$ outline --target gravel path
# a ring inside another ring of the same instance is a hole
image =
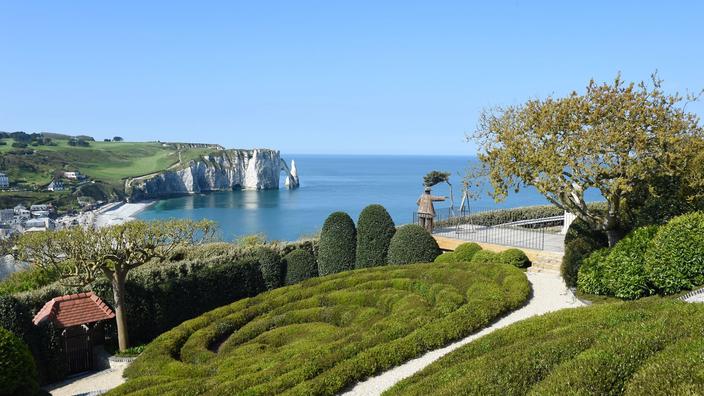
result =
[[[422,356],[357,384],[351,389],[342,394],[346,396],[364,396],[379,395],[400,381],[416,373],[445,355],[466,344],[495,330],[524,319],[565,308],[583,306],[566,287],[559,274],[547,272],[528,272],[527,276],[533,287],[533,296],[527,305],[509,314],[488,327],[446,347],[429,352]]]
[[[128,364],[120,364],[113,368],[99,371],[84,377],[70,379],[57,384],[54,384],[45,389],[50,392],[52,396],[94,395],[98,395],[120,385],[126,381],[122,376],[124,370]]]

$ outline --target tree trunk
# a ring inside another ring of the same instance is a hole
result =
[[[619,241],[623,238],[623,233],[620,229],[615,228],[606,230],[606,232],[608,240],[609,247],[612,247]]]
[[[126,274],[121,272],[116,271],[113,275],[112,282],[116,319],[118,338],[119,350],[123,351],[128,348],[129,344],[125,307],[125,286]]]

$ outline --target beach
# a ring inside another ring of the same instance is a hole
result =
[[[94,225],[99,228],[112,225],[121,224],[135,219],[137,215],[155,203],[157,201],[143,201],[145,202],[129,203],[125,203],[121,202],[107,205],[104,207],[95,211]]]

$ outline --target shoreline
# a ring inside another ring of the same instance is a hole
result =
[[[124,203],[115,205],[97,213],[94,223],[97,228],[113,225],[122,224],[136,219],[137,215],[156,203],[158,200],[147,201],[132,203]]]

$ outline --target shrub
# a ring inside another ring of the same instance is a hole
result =
[[[0,328],[0,356],[3,356],[0,360],[0,393],[4,395],[33,395],[38,393],[38,384],[36,368],[33,359],[27,346],[15,335],[11,332],[1,327]]]
[[[583,292],[588,294],[605,295],[609,294],[609,289],[606,283],[605,275],[606,265],[606,260],[610,251],[607,247],[594,252],[584,259],[580,267],[577,281],[578,289]]]
[[[388,258],[388,264],[432,263],[441,252],[437,243],[430,233],[422,227],[414,224],[402,226],[397,230],[390,243]]]
[[[689,395],[702,394],[702,381],[704,342],[701,335],[704,330],[704,305],[652,298],[633,302],[595,305],[578,309],[567,309],[527,319],[493,332],[461,347],[436,361],[415,375],[402,381],[387,392],[387,396],[404,395],[599,395]]]
[[[610,295],[624,299],[634,299],[652,294],[653,290],[650,286],[644,264],[646,251],[658,228],[655,225],[636,229],[621,240],[612,248],[606,259],[604,278]]]
[[[301,282],[301,281],[318,276],[317,264],[313,255],[307,251],[302,249],[297,249],[284,256],[283,262],[285,263],[286,273],[286,284],[289,285]]]
[[[664,294],[671,294],[700,285],[704,284],[704,212],[693,212],[673,219],[665,225],[661,227],[652,241],[652,245],[646,254],[646,269],[653,284]]]
[[[354,268],[356,245],[356,232],[354,223],[348,214],[343,212],[334,212],[326,219],[321,233],[318,257],[318,271],[321,276],[340,272]]]
[[[482,250],[481,246],[479,244],[471,242],[467,242],[469,243],[465,243],[458,245],[454,251],[455,260],[458,261],[470,262],[476,253]]]
[[[281,258],[278,253],[271,248],[263,246],[258,248],[254,251],[254,257],[258,262],[266,290],[270,290],[279,287],[283,285],[284,271]]]
[[[496,260],[501,263],[514,266],[518,268],[527,268],[531,266],[531,262],[524,252],[519,249],[512,248],[500,252]]]
[[[530,287],[524,274],[518,269],[505,265],[479,266],[466,263],[432,264],[376,267],[307,280],[299,284],[277,289],[216,309],[173,328],[148,345],[139,358],[126,369],[127,382],[109,393],[115,395],[154,393],[160,390],[175,394],[266,394],[333,395],[356,382],[473,333],[507,312],[520,307],[530,295]]]
[[[444,252],[435,258],[434,262],[437,263],[452,263],[457,262],[454,252]]]
[[[566,234],[564,242],[565,250],[561,265],[561,274],[565,282],[568,287],[576,287],[580,267],[584,258],[593,252],[597,250],[608,246],[608,239],[605,233],[601,231],[593,230],[582,220],[578,218],[573,221]]]
[[[576,287],[577,285],[578,272],[584,258],[588,256],[596,249],[587,238],[578,238],[565,245],[565,251],[562,259],[561,268],[561,274],[565,282],[568,287]]]
[[[0,295],[0,327],[4,328],[12,332],[19,337],[23,337],[28,332],[32,325],[30,314],[26,309],[15,297],[7,295]]]
[[[478,264],[493,264],[497,262],[498,258],[498,253],[487,250],[481,250],[474,255],[471,262]]]
[[[391,217],[384,207],[380,205],[368,205],[360,214],[357,225],[356,267],[357,268],[363,268],[384,265],[386,262],[390,242],[396,231],[395,225]]]
[[[54,268],[45,269],[36,267],[30,267],[30,268],[13,273],[9,276],[1,281],[0,282],[0,295],[5,294],[12,294],[27,291],[34,290],[54,282],[60,279],[60,271]]]

